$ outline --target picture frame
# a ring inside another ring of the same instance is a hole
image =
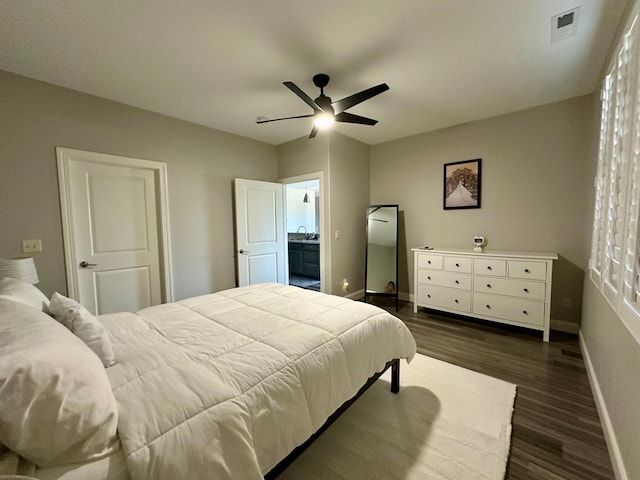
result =
[[[444,164],[443,185],[443,210],[466,209],[471,209],[480,208],[481,204],[481,159],[468,160]]]

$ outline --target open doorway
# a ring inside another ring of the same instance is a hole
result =
[[[317,291],[322,291],[321,266],[321,218],[320,181],[317,177],[302,180],[292,179],[292,183],[286,183],[286,225],[288,245],[288,262],[289,284]]]

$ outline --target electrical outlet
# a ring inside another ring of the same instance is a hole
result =
[[[27,253],[42,252],[42,244],[41,239],[31,239],[29,240],[22,240],[22,252]]]
[[[341,237],[341,232],[338,230],[336,230],[335,233],[335,239],[340,239]]]

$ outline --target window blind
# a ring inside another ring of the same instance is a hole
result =
[[[637,16],[621,41],[610,71],[604,79],[601,94],[601,113],[597,169],[594,181],[595,194],[590,265],[590,277],[620,316],[633,324],[636,331],[640,330],[640,174],[640,37]]]

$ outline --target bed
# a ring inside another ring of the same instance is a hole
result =
[[[51,369],[58,385],[75,375],[70,384],[91,382],[91,391],[76,392],[83,401],[80,411],[90,403],[97,404],[82,418],[63,418],[52,422],[49,414],[31,423],[30,413],[24,415],[24,399],[0,403],[0,441],[6,448],[0,459],[0,473],[26,473],[42,480],[76,480],[83,477],[103,480],[180,478],[253,479],[274,478],[306,441],[322,429],[337,411],[388,366],[398,367],[400,358],[411,361],[417,349],[412,334],[398,318],[369,304],[280,284],[258,284],[151,307],[138,312],[101,315],[98,320],[99,333],[110,342],[115,363],[111,366],[92,350],[69,329],[39,310],[35,300],[29,307],[0,294],[0,399],[25,388],[25,378],[37,371]],[[41,403],[51,412],[51,392],[27,387],[31,411]],[[32,353],[25,353],[42,334],[46,339],[34,361]],[[5,433],[22,413],[20,428],[34,434]],[[64,392],[57,415],[66,408],[69,392]],[[41,450],[53,443],[56,450],[43,458]],[[42,311],[50,307],[40,299]],[[51,431],[64,427],[64,432]]]

